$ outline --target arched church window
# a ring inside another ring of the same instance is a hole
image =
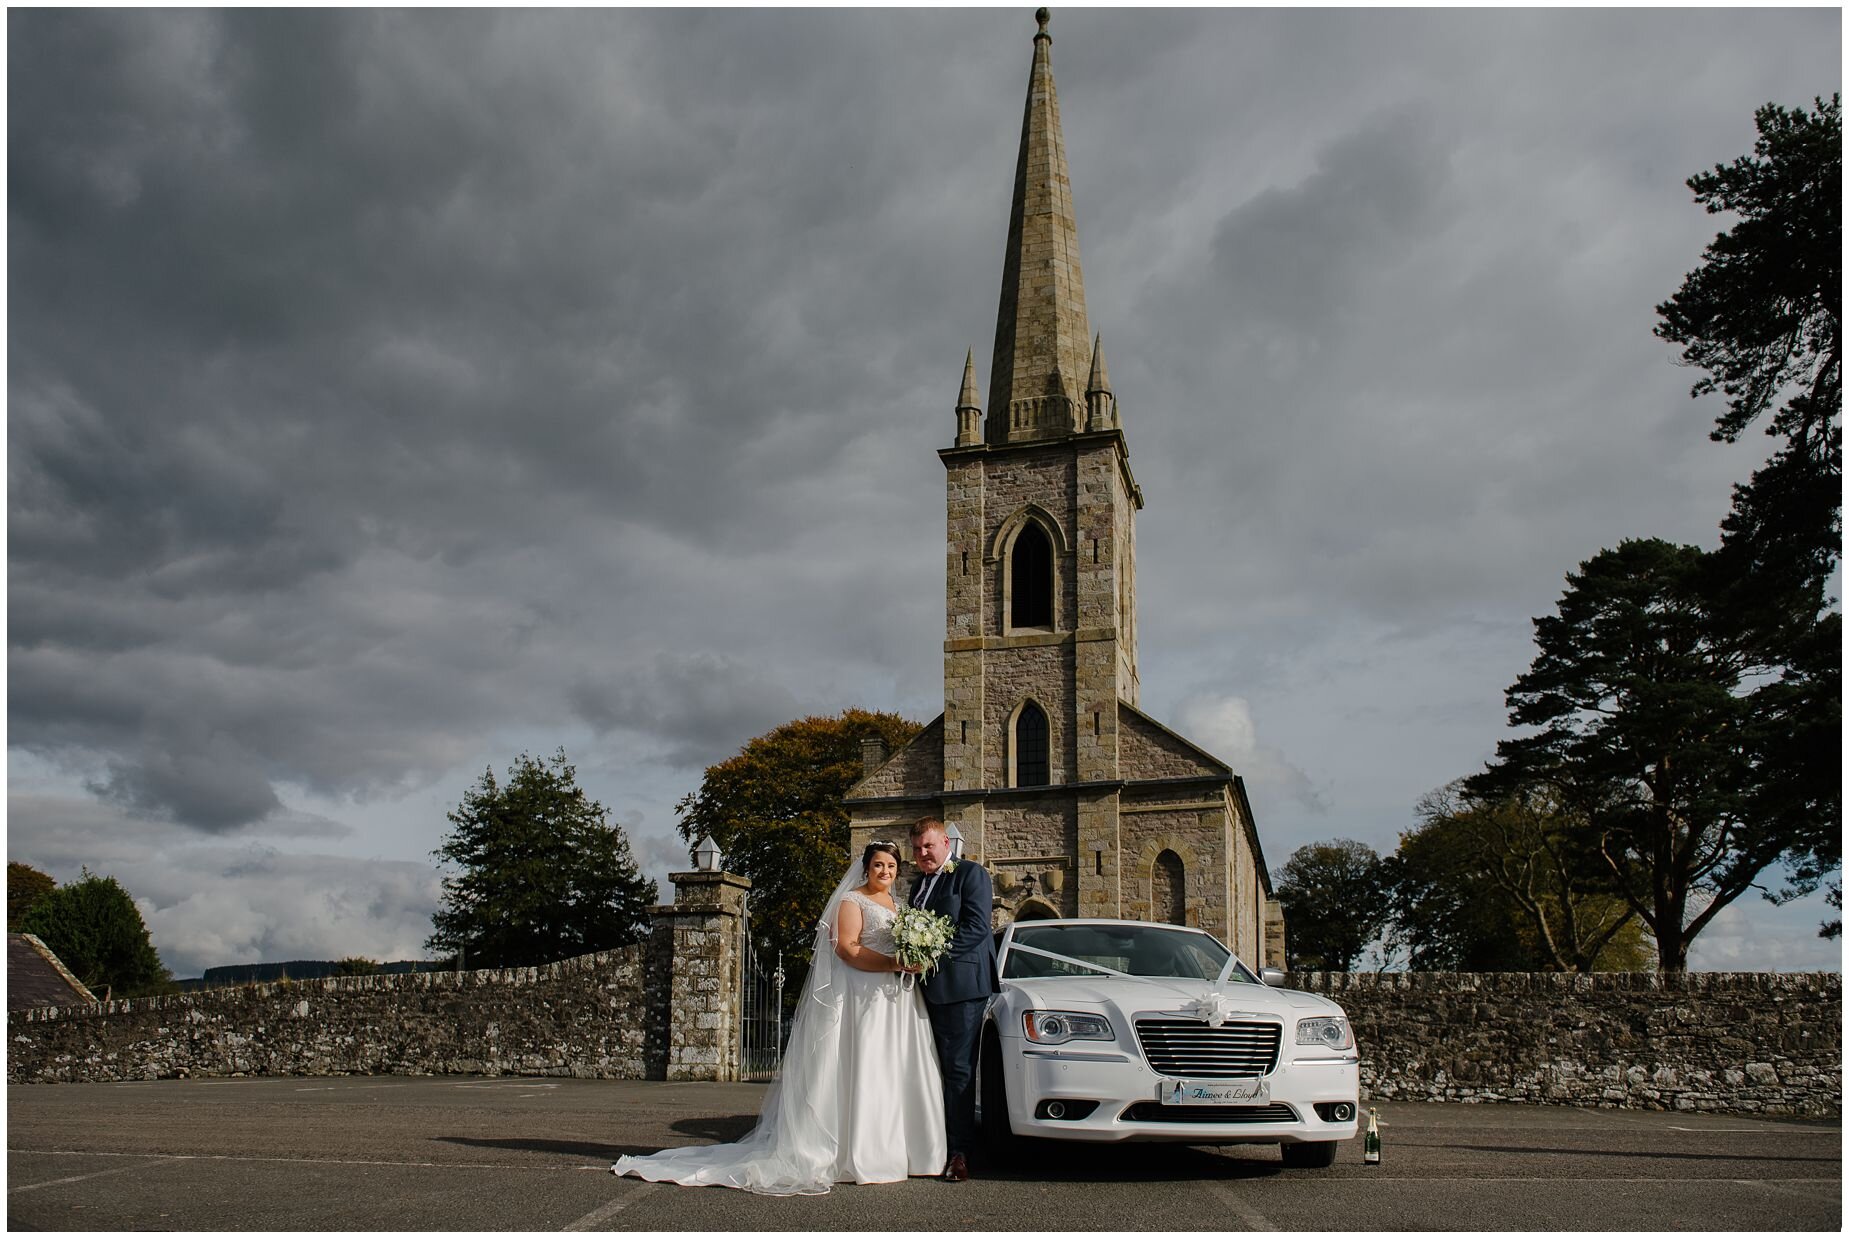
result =
[[[1053,627],[1053,570],[1052,547],[1046,532],[1034,520],[1028,520],[1014,541],[1010,554],[1010,627]]]
[[[1015,787],[1044,786],[1049,783],[1049,726],[1046,714],[1035,702],[1027,701],[1021,709],[1015,723],[1014,749]]]
[[[1152,874],[1151,911],[1152,917],[1171,924],[1181,925],[1186,924],[1184,874],[1183,862],[1173,850],[1163,850],[1156,859]]]

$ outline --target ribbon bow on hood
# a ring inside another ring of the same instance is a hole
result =
[[[1204,1019],[1211,1028],[1218,1028],[1232,1016],[1237,1013],[1233,1004],[1221,992],[1215,991],[1182,1008],[1183,1013]]]

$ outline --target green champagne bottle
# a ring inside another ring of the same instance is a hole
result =
[[[1370,1107],[1363,1145],[1363,1161],[1365,1165],[1379,1165],[1381,1161],[1381,1149],[1377,1109]]]

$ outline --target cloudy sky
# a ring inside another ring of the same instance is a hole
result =
[[[672,808],[710,763],[787,718],[860,704],[928,719],[941,710],[942,468],[966,348],[986,376],[1033,21],[1026,7],[959,11],[8,12],[8,855],[70,879],[86,864],[127,884],[175,973],[267,958],[419,955],[439,886],[429,858],[461,793],[485,767],[563,745],[657,877],[685,863]],[[1142,703],[1244,773],[1274,870],[1302,843],[1347,836],[1390,851],[1421,793],[1479,767],[1504,731],[1503,690],[1532,657],[1530,617],[1551,612],[1568,569],[1628,535],[1715,544],[1717,520],[1767,443],[1721,447],[1653,318],[1715,230],[1682,181],[1751,148],[1753,108],[1840,89],[1838,11],[1119,11],[1064,8],[1051,26],[1092,328],[1103,332],[1145,508],[1139,530]],[[1820,899],[1780,909],[1753,898],[1721,917],[1691,953],[1696,968],[1838,968],[1839,947],[1815,938]]]

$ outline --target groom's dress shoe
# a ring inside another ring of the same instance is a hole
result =
[[[965,1156],[959,1152],[950,1156],[942,1176],[945,1181],[954,1182],[962,1182],[969,1180],[969,1172]]]

